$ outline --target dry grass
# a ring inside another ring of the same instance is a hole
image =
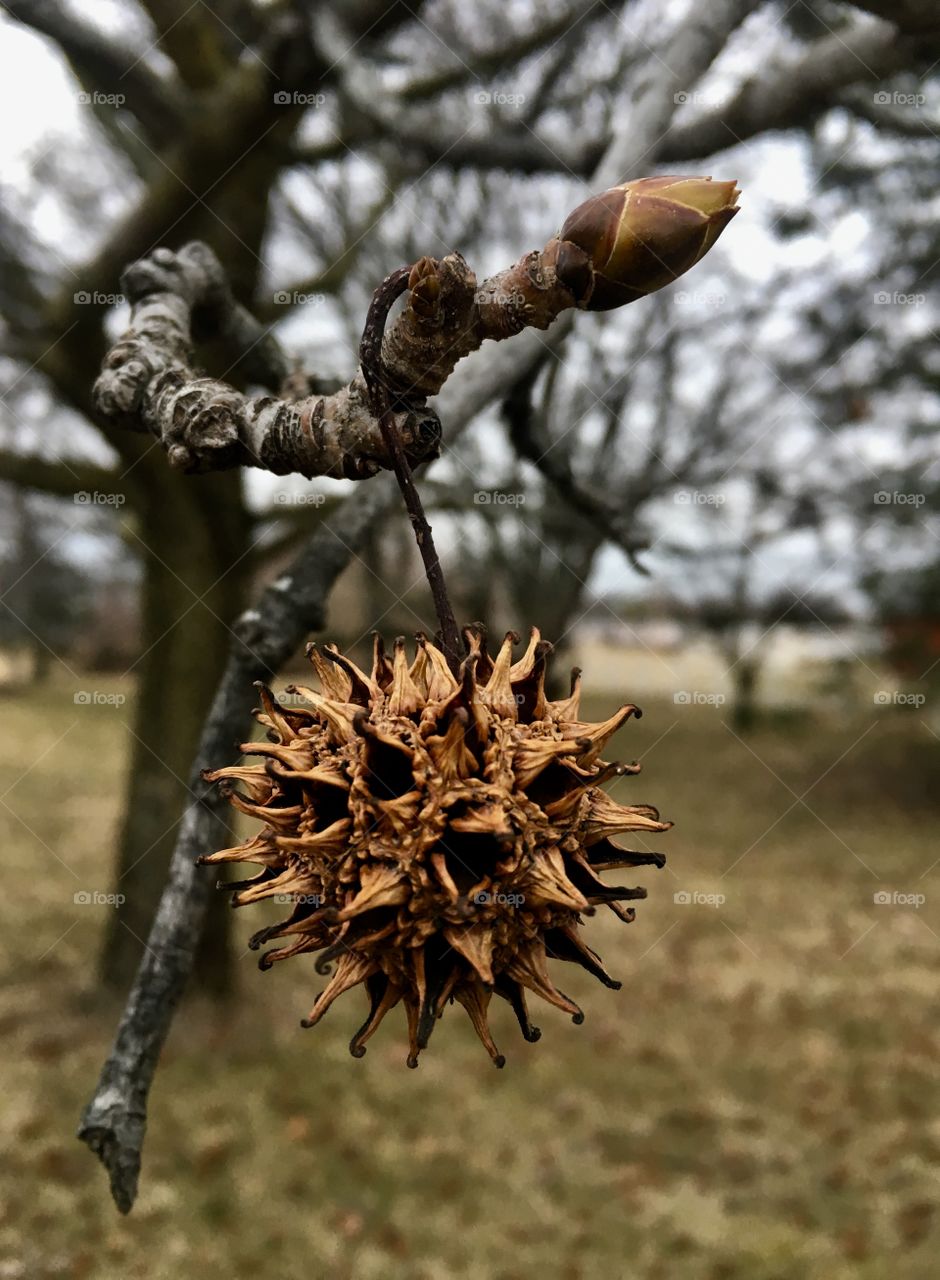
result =
[[[552,1009],[540,1014],[542,1043],[524,1045],[507,1008],[493,1017],[507,1070],[495,1072],[458,1008],[448,1012],[417,1072],[406,1071],[403,1027],[390,1019],[362,1062],[350,1059],[345,1045],[360,1016],[359,997],[346,997],[314,1032],[297,1027],[318,986],[309,962],[294,961],[262,976],[244,956],[241,995],[222,1011],[192,1000],[179,1016],[155,1088],[140,1201],[126,1221],[111,1208],[103,1174],[72,1133],[112,1033],[114,1013],[93,993],[94,956],[107,907],[75,905],[75,891],[104,888],[117,817],[128,708],[74,706],[70,689],[4,700],[2,829],[5,864],[2,941],[10,977],[0,1007],[5,1039],[0,1278],[225,1276],[379,1278],[661,1277],[670,1280],[788,1280],[935,1276],[940,1239],[936,1202],[940,1133],[936,1019],[940,893],[936,891],[936,748],[911,709],[886,709],[843,725],[792,720],[765,727],[744,746],[723,726],[721,710],[658,704],[622,735],[623,757],[643,756],[647,770],[622,790],[659,805],[678,825],[660,844],[671,858],[667,870],[631,873],[651,890],[631,928],[600,916],[588,926],[594,943],[625,987],[619,994],[567,975],[565,984],[589,1015],[580,1029]],[[925,894],[920,908],[874,905],[879,889]],[[681,890],[725,895],[719,907],[674,902]],[[235,918],[240,939],[264,922],[248,910]]]

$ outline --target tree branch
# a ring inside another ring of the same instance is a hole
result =
[[[111,492],[117,479],[117,473],[107,468],[80,461],[70,462],[53,462],[34,454],[18,453],[11,450],[0,450],[0,480],[31,489],[62,497],[73,497],[80,493]]]
[[[304,475],[362,478],[390,464],[361,376],[333,395],[291,400],[246,397],[224,382],[199,376],[191,366],[194,312],[203,327],[252,352],[256,371],[268,382],[288,380],[289,364],[275,339],[234,302],[217,258],[205,245],[194,243],[175,253],[163,248],[126,270],[122,286],[132,305],[131,326],[108,355],[93,394],[101,414],[113,423],[150,431],[161,440],[172,465],[186,472],[201,472],[251,464],[282,475],[296,470]],[[414,462],[435,453],[441,428],[433,411],[404,408],[396,416],[404,442]]]
[[[249,398],[222,381],[200,377],[192,367],[193,321],[251,351],[259,374],[268,382],[286,377],[289,365],[274,338],[232,300],[221,266],[208,247],[194,242],[177,253],[162,248],[126,270],[121,285],[132,306],[131,325],[108,355],[94,391],[97,408],[108,422],[153,432],[166,448],[171,465],[191,473],[251,464],[279,474],[364,478],[392,465],[361,371],[336,393],[299,399]],[[561,312],[577,305],[575,293],[561,280],[574,252],[583,273],[585,254],[554,238],[540,251],[534,251],[480,285],[460,254],[421,259],[410,271],[408,304],[382,341],[383,372],[394,398],[395,424],[411,466],[437,454],[441,423],[425,400],[440,391],[459,360],[490,339],[501,340],[529,328],[546,329]]]
[[[573,510],[584,517],[606,538],[625,552],[634,568],[643,573],[647,572],[636,560],[637,553],[645,549],[648,543],[633,532],[634,507],[627,512],[613,507],[592,488],[582,484],[573,471],[569,453],[556,445],[547,432],[544,416],[535,411],[531,394],[540,368],[534,367],[516,382],[503,402],[503,414],[515,452],[533,465],[549,482],[560,498]]]
[[[873,83],[916,65],[920,58],[928,55],[935,42],[921,37],[901,36],[891,24],[862,18],[837,35],[827,36],[812,43],[797,57],[761,71],[743,84],[733,99],[683,125],[673,125],[664,139],[661,158],[664,162],[704,158],[767,131],[803,127],[812,123],[822,112],[838,104],[840,91],[856,83]]]

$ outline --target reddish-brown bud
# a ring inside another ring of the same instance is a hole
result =
[[[588,199],[570,214],[559,233],[559,240],[570,243],[587,254],[593,268],[594,285],[586,299],[580,289],[575,293],[585,310],[602,311],[629,303],[669,284],[695,264],[710,249],[737,210],[739,192],[734,181],[714,181],[710,178],[663,176],[633,180]]]

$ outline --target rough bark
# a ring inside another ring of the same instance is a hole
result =
[[[239,345],[254,347],[254,370],[269,382],[280,377],[291,394],[289,366],[273,339],[233,301],[217,257],[204,245],[196,242],[175,253],[161,248],[124,272],[122,288],[132,305],[131,325],[108,355],[94,392],[99,411],[111,424],[150,431],[161,440],[172,466],[190,473],[252,465],[274,472],[362,479],[392,465],[361,371],[335,394],[286,399],[246,396],[223,381],[199,376],[192,364],[194,320],[211,314],[215,328],[228,330]],[[528,328],[546,329],[561,312],[577,305],[576,294],[560,277],[571,268],[572,246],[555,239],[479,285],[460,254],[421,259],[411,270],[407,305],[387,334],[381,350],[385,375],[393,395],[396,426],[411,466],[436,455],[440,442],[440,421],[425,399],[439,392],[460,359],[478,349],[486,339],[501,340]]]

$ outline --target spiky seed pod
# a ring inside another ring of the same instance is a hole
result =
[[[494,993],[511,1003],[527,1041],[540,1037],[526,1010],[527,990],[582,1022],[581,1009],[552,982],[548,959],[576,963],[616,990],[619,986],[579,935],[583,917],[603,903],[629,923],[635,909],[621,905],[647,896],[643,888],[606,885],[598,872],[664,863],[663,854],[624,850],[611,840],[619,832],[668,830],[653,807],[619,805],[600,788],[609,777],[639,772],[639,765],[605,764],[599,754],[611,736],[639,709],[628,703],[602,724],[579,719],[580,673],[574,672],[570,697],[548,702],[543,691],[549,646],[534,628],[526,651],[514,664],[511,632],[493,659],[487,652],[484,629],[478,625],[464,631],[468,652],[456,679],[439,649],[421,634],[410,666],[401,638],[390,662],[378,637],[370,675],[332,647],[307,649],[321,688],[291,687],[305,705],[284,706],[261,684],[259,720],[268,730],[268,742],[245,744],[240,750],[261,762],[219,769],[204,776],[227,787],[232,806],[264,823],[247,843],[203,857],[206,863],[254,862],[263,868],[253,879],[219,885],[233,892],[236,906],[284,895],[295,903],[290,917],[253,935],[252,949],[278,937],[289,941],[261,958],[262,969],[290,956],[320,951],[315,968],[330,978],[302,1025],[316,1025],[339,995],[361,984],[369,997],[369,1015],[349,1043],[358,1058],[389,1009],[404,1004],[410,1044],[408,1066],[414,1066],[448,1000],[460,1002],[497,1067],[505,1063],[488,1030],[487,1008]]]
[[[561,228],[558,272],[585,310],[605,311],[628,303],[666,286],[698,262],[714,243],[736,212],[739,192],[734,181],[714,181],[710,178],[662,176],[633,180],[587,199],[570,214]]]

